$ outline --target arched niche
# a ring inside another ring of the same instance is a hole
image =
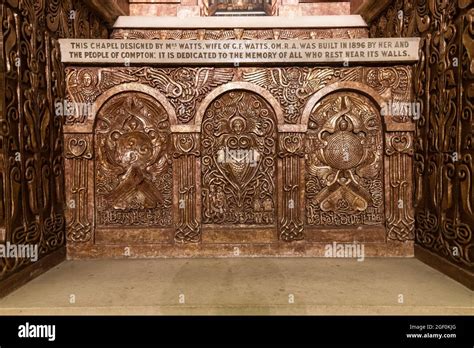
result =
[[[346,91],[359,93],[369,98],[378,108],[379,112],[385,106],[388,101],[372,88],[364,84],[358,82],[348,81],[338,82],[329,85],[323,88],[311,96],[307,102],[303,110],[301,119],[302,131],[306,133],[308,125],[310,115],[315,105],[323,98],[328,95],[337,91],[338,92]],[[385,124],[386,122],[385,118],[382,118],[382,123]]]
[[[260,94],[248,89],[232,89],[213,95],[214,99],[207,104],[207,108],[198,119],[201,124],[201,176],[202,224],[227,225],[275,227],[277,218],[276,186],[277,168],[277,117],[273,106]]]
[[[329,86],[315,94],[308,102],[304,110],[302,121],[306,129],[305,142],[305,225],[309,228],[352,228],[360,226],[367,226],[383,228],[385,221],[384,134],[383,119],[379,114],[385,100],[369,88],[357,83],[346,82]]]
[[[104,228],[152,228],[171,227],[173,222],[172,215],[173,176],[171,156],[172,148],[170,109],[157,100],[157,96],[147,93],[139,86],[135,86],[135,91],[128,88],[105,99],[95,115],[94,140],[94,153],[95,169],[94,174],[96,226]]]
[[[170,126],[172,127],[177,124],[177,120],[176,113],[172,105],[165,96],[152,87],[138,83],[126,83],[111,88],[99,95],[92,105],[92,112],[84,124],[74,127],[68,126],[68,133],[80,132],[81,133],[92,133],[96,122],[96,118],[98,113],[104,104],[111,98],[118,94],[126,92],[141,92],[155,99],[166,111],[169,117]]]
[[[265,89],[252,83],[246,82],[230,82],[214,89],[204,98],[196,112],[195,123],[195,127],[197,131],[200,131],[204,115],[210,104],[222,94],[234,90],[243,90],[252,92],[262,97],[272,108],[275,115],[278,129],[285,124],[282,108],[276,98],[269,92]]]

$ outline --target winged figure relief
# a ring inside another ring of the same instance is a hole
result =
[[[410,101],[410,88],[409,88],[411,76],[411,70],[404,67],[388,67],[386,68],[369,69],[366,74],[366,80],[368,85],[376,90],[385,99],[397,102],[406,101]]]
[[[103,69],[93,68],[81,68],[69,70],[66,77],[67,81],[67,90],[70,103],[71,101],[74,112],[66,114],[66,124],[83,123],[89,115],[83,111],[89,106],[89,110],[98,96],[107,90],[117,85],[124,83],[138,81],[138,77],[132,75],[129,70],[123,69],[117,69],[107,68]]]
[[[186,123],[192,120],[195,114],[197,104],[214,88],[232,80],[234,75],[233,69],[227,68],[186,68],[172,69],[150,68],[144,68],[136,73],[136,76],[140,76],[153,86],[161,91],[170,101],[176,109],[177,116],[180,121]]]
[[[325,86],[334,76],[334,69],[283,68],[275,68],[273,69],[266,69],[248,70],[243,72],[242,76],[244,80],[253,83],[270,91],[279,101],[283,107],[285,112],[285,119],[290,123],[296,123],[300,115],[301,109],[308,97],[316,91]]]
[[[79,69],[71,69],[67,74],[67,87],[68,93],[73,102],[88,103],[94,102],[97,97],[105,91],[119,84],[138,81],[138,77],[132,75],[130,71],[125,69],[117,69],[109,68],[101,69],[81,68]]]

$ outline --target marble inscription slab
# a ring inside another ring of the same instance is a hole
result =
[[[207,41],[185,40],[129,40],[99,39],[60,39],[62,62],[66,63],[97,64],[118,64],[127,66],[131,64],[154,64],[158,65],[191,64],[221,64],[232,65],[247,64],[302,63],[316,64],[323,63],[339,63],[346,64],[366,62],[413,62],[418,60],[419,38],[375,38],[371,39],[342,39],[330,40],[324,39],[304,40],[234,40],[230,41],[212,40]]]

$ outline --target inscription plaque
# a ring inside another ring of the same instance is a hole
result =
[[[195,40],[112,40],[60,39],[62,61],[70,63],[136,64],[140,63],[173,65],[178,64],[206,64],[287,63],[358,62],[370,61],[375,62],[405,62],[416,61],[418,57],[419,38],[406,38],[372,39],[365,38],[361,39],[336,39],[284,40],[234,40],[230,41],[214,40],[208,40],[200,42]]]

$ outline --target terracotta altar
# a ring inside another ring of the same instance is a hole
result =
[[[212,66],[69,66],[66,71],[67,98],[72,104],[93,105],[91,114],[74,114],[67,117],[64,126],[68,254],[70,258],[119,257],[280,256],[324,256],[324,246],[330,243],[364,243],[366,256],[408,256],[413,254],[414,223],[413,214],[412,144],[414,127],[411,117],[381,114],[381,110],[388,102],[412,102],[412,67],[408,64],[367,64],[350,65]],[[178,27],[134,28],[116,26],[111,39],[208,40],[297,40],[368,37],[367,28],[361,25],[307,26],[300,27],[280,25],[270,28],[244,24],[240,27],[222,28],[209,27],[205,18],[198,28]]]

